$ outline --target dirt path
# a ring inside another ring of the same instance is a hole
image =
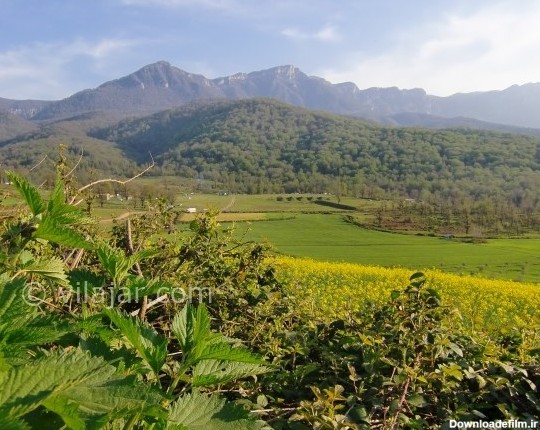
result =
[[[139,214],[141,214],[145,212],[137,211],[127,211],[129,212],[125,212],[116,217],[105,219],[100,220],[100,222],[105,223],[110,223],[114,221],[112,220],[122,220],[132,215]]]
[[[221,209],[222,212],[224,212],[229,209],[234,205],[236,199],[235,196],[232,196],[230,201],[229,201],[227,205],[222,208]]]

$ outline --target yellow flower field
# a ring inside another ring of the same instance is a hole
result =
[[[380,303],[389,301],[391,290],[403,290],[408,284],[409,278],[413,271],[401,268],[388,268],[342,263],[331,263],[287,257],[280,257],[274,260],[280,276],[288,286],[290,292],[299,303],[299,312],[307,313],[314,318],[344,318],[352,312],[361,311],[362,304],[368,300]],[[450,311],[457,308],[463,319],[463,324],[473,330],[485,330],[490,331],[515,327],[540,327],[540,285],[522,283],[505,280],[493,280],[469,276],[462,276],[431,270],[425,272],[427,279],[426,288],[434,288],[440,293],[444,307],[448,306]]]

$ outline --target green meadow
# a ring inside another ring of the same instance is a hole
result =
[[[224,223],[235,222],[237,234],[251,240],[263,240],[270,244],[277,253],[326,261],[346,262],[393,267],[399,266],[417,270],[434,268],[454,273],[532,282],[540,282],[540,238],[490,239],[483,243],[466,243],[457,239],[384,232],[363,228],[345,221],[344,215],[352,212],[315,204],[314,199],[335,200],[334,196],[278,195],[230,195],[178,193],[175,199],[175,210],[181,212],[180,222],[190,222],[196,215],[184,213],[186,208],[195,207],[199,213],[209,208],[223,211],[218,220]],[[133,201],[111,199],[102,206],[94,204],[93,215],[100,219],[106,229],[114,219],[120,219],[141,212],[142,208]],[[372,216],[374,209],[381,203],[364,199],[344,198],[341,203],[356,207],[354,214],[356,219]],[[18,203],[19,199],[8,193],[9,197],[2,202],[2,206],[7,209]]]
[[[254,240],[263,239],[272,245],[277,252],[293,256],[308,257],[319,260],[347,262],[393,267],[400,266],[418,270],[432,268],[455,273],[479,275],[492,278],[502,278],[533,282],[540,282],[540,239],[491,239],[484,243],[466,243],[453,239],[382,232],[362,228],[346,222],[341,214],[296,214],[292,216],[279,218],[278,214],[268,214],[270,220],[266,222],[237,223],[236,228],[239,234],[246,234],[247,238]]]

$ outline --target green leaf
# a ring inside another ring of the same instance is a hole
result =
[[[91,357],[79,351],[71,354],[55,353],[34,362],[27,363],[22,366],[10,368],[8,371],[0,373],[0,385],[2,389],[0,393],[0,417],[8,416],[19,417],[37,408],[44,400],[55,392],[76,384],[87,383],[98,380],[105,380],[113,374],[115,369],[100,359]]]
[[[15,418],[9,417],[3,417],[2,422],[2,429],[5,430],[31,430],[31,427],[26,423],[25,422]]]
[[[456,379],[461,381],[463,379],[463,375],[462,368],[458,365],[454,363],[452,363],[448,365],[444,365],[440,366],[440,368],[444,374],[452,377]]]
[[[83,351],[88,351],[92,356],[101,357],[108,362],[114,363],[118,368],[118,362],[122,362],[125,368],[132,368],[136,366],[139,366],[142,360],[132,349],[128,349],[126,346],[111,348],[111,346],[101,338],[97,336],[89,336],[81,338],[79,345]]]
[[[188,354],[192,351],[194,343],[194,328],[195,322],[194,311],[194,307],[188,304],[175,316],[171,325],[171,330],[175,336],[179,343],[180,348],[184,355],[184,356]]]
[[[47,214],[39,224],[34,234],[35,238],[43,239],[55,243],[69,247],[75,248],[90,249],[93,247],[91,243],[86,240],[83,236],[67,226],[57,222],[52,215]]]
[[[24,292],[25,280],[20,278],[19,278],[12,281],[0,283],[0,333],[2,332],[1,328],[4,323],[8,329],[13,320],[22,316],[26,316],[26,313],[32,310],[36,311],[36,309],[24,300],[23,296]]]
[[[80,297],[85,297],[90,294],[93,294],[97,291],[101,291],[101,288],[105,285],[106,281],[105,276],[91,272],[85,269],[76,269],[71,271],[67,274],[71,288],[78,293]]]
[[[47,207],[47,216],[51,217],[59,225],[67,226],[94,223],[94,220],[86,216],[84,212],[78,207],[66,203],[64,188],[65,188],[64,184],[60,177],[56,178],[55,186],[50,195]]]
[[[85,430],[86,426],[84,421],[78,414],[79,405],[70,399],[62,396],[52,396],[43,401],[43,405],[49,410],[56,413],[63,421],[69,429],[76,430]]]
[[[144,385],[137,383],[134,377],[115,376],[116,369],[99,358],[91,357],[80,350],[75,350],[68,353],[61,351],[50,354],[38,360],[0,373],[0,382],[3,388],[0,394],[0,423],[6,420],[25,416],[41,406],[58,414],[69,428],[78,429],[101,428],[107,416],[129,416],[135,412],[157,417],[164,417],[165,413],[159,405],[163,398],[161,394]]]
[[[193,353],[193,359],[197,361],[213,359],[256,364],[262,364],[264,363],[261,358],[249,351],[248,349],[240,347],[234,347],[223,341],[224,339],[219,343],[214,342],[210,343],[203,342],[198,344]]]
[[[194,364],[203,360],[219,360],[240,362],[256,364],[264,364],[260,358],[244,348],[233,347],[228,339],[218,333],[213,333],[210,328],[210,320],[208,312],[204,304],[199,305],[196,310],[192,305],[188,304],[174,318],[171,326],[171,330],[178,340],[183,356],[183,361],[190,364]]]
[[[171,327],[173,333],[179,341],[180,348],[183,354],[183,361],[193,364],[202,357],[212,344],[223,342],[224,336],[212,332],[210,328],[210,318],[207,310],[204,304],[199,305],[196,310],[191,304],[187,304],[174,318]],[[222,358],[217,356],[208,356],[208,358]]]
[[[242,408],[226,401],[218,396],[206,396],[198,392],[194,392],[184,396],[176,401],[171,408],[168,420],[168,429],[194,430],[259,430],[268,428],[263,422],[259,421]]]
[[[417,407],[424,407],[428,405],[428,404],[422,396],[418,394],[414,394],[408,397],[407,398],[407,402],[410,406]]]
[[[158,333],[152,328],[146,325],[136,318],[127,316],[122,314],[118,311],[113,309],[107,309],[102,312],[115,324],[131,345],[150,367],[157,376],[165,362],[167,354],[167,339]]]
[[[20,273],[33,274],[65,286],[68,286],[67,276],[64,271],[64,262],[58,258],[54,257],[47,260],[33,260],[22,267],[19,271]]]
[[[234,362],[218,360],[205,360],[199,362],[194,366],[193,371],[192,384],[196,387],[207,386],[229,382],[242,378],[268,372],[270,368],[257,364]]]
[[[75,416],[79,422],[90,423],[103,421],[105,416],[118,413],[122,416],[129,416],[138,412],[151,416],[165,416],[165,412],[160,406],[160,402],[164,400],[161,394],[147,386],[137,383],[135,379],[131,378],[113,378],[95,385],[77,385],[49,398],[43,403],[45,407],[56,412],[68,423],[67,418],[72,420]],[[71,403],[76,403],[78,409],[75,415]]]
[[[425,278],[425,274],[421,272],[416,272],[410,276],[409,280],[412,281],[418,279],[420,279]]]
[[[9,171],[5,173],[9,180],[15,187],[19,193],[22,197],[34,216],[41,214],[45,209],[45,204],[37,188],[30,184],[27,179]]]
[[[57,340],[69,331],[68,325],[62,320],[52,315],[44,316],[38,313],[38,308],[30,304],[24,295],[29,293],[25,288],[25,280],[18,279],[0,285],[0,354],[6,363],[16,364],[27,359],[29,347],[41,345]]]
[[[117,287],[129,276],[129,272],[135,264],[145,259],[156,255],[157,251],[146,249],[148,250],[142,250],[132,255],[128,256],[121,250],[113,248],[108,245],[102,245],[95,250],[101,263]]]
[[[461,348],[457,345],[454,343],[450,342],[449,341],[448,346],[452,351],[458,355],[458,356],[463,357],[463,352]]]

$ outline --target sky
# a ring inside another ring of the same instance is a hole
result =
[[[540,81],[540,0],[208,0],[0,0],[0,98],[59,100],[85,88],[94,88],[107,81],[127,75],[148,64],[163,60],[181,69],[211,78],[265,69],[279,65],[293,64],[308,75],[320,76],[334,83],[352,81],[361,89],[372,87],[424,88],[430,94],[445,96],[453,93],[502,89],[512,85]]]

